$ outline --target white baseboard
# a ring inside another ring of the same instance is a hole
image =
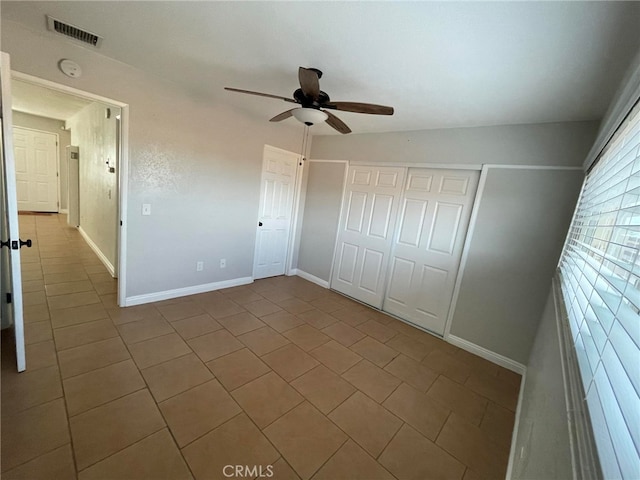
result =
[[[316,284],[320,286],[329,289],[329,282],[322,279],[304,271],[297,269],[292,269],[290,275],[295,275],[299,276],[304,279]]]
[[[59,209],[59,212],[57,213],[62,214],[68,214],[68,209]]]
[[[234,279],[193,286],[158,292],[133,296],[125,298],[125,302],[124,306],[131,306],[166,300],[185,296],[204,293],[221,289],[244,285],[253,283],[253,277],[242,277]]]
[[[524,375],[526,371],[526,366],[520,363],[475,344],[456,336],[450,334],[444,339],[454,345],[489,361],[519,374]]]
[[[505,479],[510,480],[513,478],[513,470],[516,458],[516,448],[519,426],[520,428],[520,421],[522,405],[524,394],[526,379],[526,371],[522,375],[522,376],[515,416],[515,421],[512,435],[508,467]]]
[[[86,242],[98,257],[110,273],[112,277],[115,277],[115,268],[99,248],[82,228],[83,227],[77,227],[80,233]]]

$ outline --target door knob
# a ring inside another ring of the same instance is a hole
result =
[[[258,222],[258,226],[260,227],[264,225],[263,224],[262,222]]]
[[[23,246],[27,246],[28,248],[32,247],[32,240],[30,239],[25,240],[27,241],[19,240],[20,241],[13,240],[13,241],[9,239],[6,241],[0,241],[0,247],[5,247],[10,248],[14,250],[17,250]]]

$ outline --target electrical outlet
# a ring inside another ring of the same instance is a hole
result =
[[[220,259],[220,268],[226,268],[226,259]]]
[[[147,215],[151,215],[151,205],[149,204],[142,204],[142,215],[149,216]]]
[[[204,267],[204,262],[202,261],[198,261],[196,265],[196,271],[203,271]]]

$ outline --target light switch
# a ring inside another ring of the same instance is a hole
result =
[[[149,204],[142,204],[142,215],[147,215],[145,216],[151,215],[151,205]]]

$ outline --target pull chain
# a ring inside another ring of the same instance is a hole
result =
[[[306,148],[308,147],[309,127],[308,125],[304,125],[304,129],[303,134],[301,150],[301,161],[299,165],[302,165],[302,161],[306,161]]]

